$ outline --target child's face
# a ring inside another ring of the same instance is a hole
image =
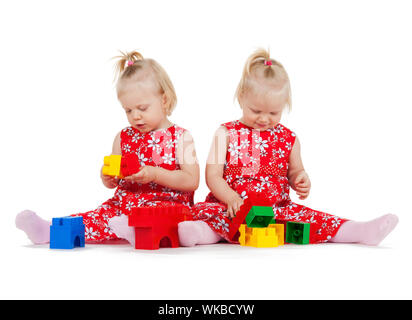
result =
[[[251,92],[246,92],[239,97],[239,103],[242,109],[243,113],[241,120],[244,124],[258,130],[266,130],[275,126],[280,122],[282,113],[287,99],[284,95],[274,94],[259,95]]]
[[[154,85],[142,83],[142,84],[131,81],[122,85],[122,90],[118,94],[118,98],[126,113],[130,125],[135,128],[144,133],[167,127],[169,123],[167,117],[165,96],[159,93]]]

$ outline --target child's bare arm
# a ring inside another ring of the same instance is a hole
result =
[[[194,191],[198,188],[199,182],[199,167],[195,150],[193,138],[186,130],[182,136],[181,136],[177,145],[176,155],[177,159],[176,159],[180,166],[180,170],[170,170],[159,167],[147,166],[142,167],[137,174],[126,177],[124,179],[141,183],[146,183],[153,182],[169,188],[186,192]]]
[[[243,201],[239,194],[231,188],[223,177],[224,164],[225,162],[228,144],[227,130],[223,127],[220,127],[215,133],[209,154],[206,166],[206,182],[213,195],[219,200],[227,204],[228,206],[227,212],[230,217],[233,217],[240,207]]]
[[[103,184],[108,188],[112,189],[118,186],[118,179],[114,177],[110,176],[104,175],[103,176],[102,169],[100,171]],[[112,155],[121,155],[120,135],[120,131],[116,136],[113,143],[112,150]]]
[[[185,131],[179,141],[177,146],[176,159],[180,166],[180,170],[173,170],[173,171],[157,167],[156,179],[153,181],[159,184],[174,189],[187,192],[194,191],[199,187],[199,166],[195,149],[194,141],[189,132]]]
[[[301,157],[301,148],[299,139],[296,136],[295,142],[290,155],[289,160],[289,167],[287,176],[290,185],[292,189],[296,191],[300,199],[305,199],[309,195],[311,184],[309,177],[304,169],[303,164]]]

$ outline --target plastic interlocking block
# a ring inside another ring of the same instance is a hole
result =
[[[108,156],[104,156],[104,165],[102,169],[102,174],[112,176],[116,176],[120,177],[121,175],[121,164],[122,156],[120,155],[112,155]]]
[[[267,227],[271,222],[274,217],[273,207],[269,206],[252,206],[252,207],[249,212],[245,219],[246,223],[249,228],[260,227],[260,228]]]
[[[155,250],[165,246],[174,248],[179,247],[178,228],[178,223],[186,220],[190,220],[191,216],[188,207],[181,205],[177,205],[173,206],[165,206],[153,207],[147,206],[134,208],[129,216],[128,225],[135,228],[135,249]]]
[[[242,224],[239,229],[240,234],[239,239],[239,243],[243,246],[249,246],[261,248],[277,247],[284,244],[283,239],[283,225],[270,224],[268,227],[249,227],[245,224]]]
[[[140,170],[141,167],[139,159],[137,155],[138,154],[132,153],[134,154],[129,154],[122,156],[121,165],[121,175],[124,177],[132,175],[136,173]]]
[[[284,240],[288,243],[299,244],[309,244],[310,230],[310,223],[292,222],[288,221],[286,225],[286,240]]]
[[[50,227],[50,249],[72,249],[75,247],[85,247],[85,228],[82,217],[61,217],[52,219],[52,224]]]

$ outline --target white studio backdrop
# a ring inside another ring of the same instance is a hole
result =
[[[7,1],[0,4],[1,49],[0,53],[1,109],[0,123],[2,152],[1,161],[2,174],[1,195],[3,201],[1,247],[22,247],[28,240],[14,228],[14,214],[26,208],[34,210],[47,219],[93,209],[113,195],[113,190],[105,189],[98,176],[104,156],[110,154],[114,136],[129,123],[115,95],[112,57],[117,55],[119,50],[138,50],[146,57],[154,58],[166,69],[176,88],[179,103],[170,120],[192,132],[201,168],[201,184],[195,196],[195,201],[203,201],[208,191],[204,178],[205,163],[213,134],[220,124],[240,117],[241,111],[233,98],[246,58],[258,47],[269,48],[272,56],[284,65],[290,76],[292,88],[292,112],[283,116],[282,123],[296,132],[301,141],[303,162],[312,182],[310,197],[302,203],[292,192],[292,199],[313,208],[355,220],[367,220],[389,212],[398,214],[401,222],[388,240],[393,246],[409,244],[411,173],[411,134],[412,102],[411,93],[412,57],[410,7],[409,1],[34,1]]]

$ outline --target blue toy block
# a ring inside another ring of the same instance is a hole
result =
[[[50,249],[72,249],[75,247],[85,247],[85,228],[82,217],[62,217],[58,218],[52,218],[52,224],[50,227]]]

